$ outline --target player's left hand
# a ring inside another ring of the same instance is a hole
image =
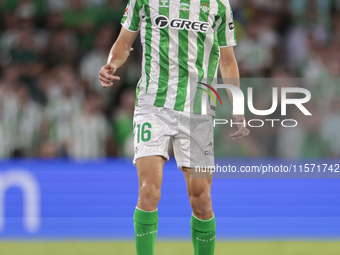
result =
[[[247,123],[243,115],[234,115],[234,118],[237,123],[241,123],[241,124],[237,124],[238,128],[238,132],[237,130],[234,134],[232,134],[229,136],[234,140],[236,140],[249,135],[250,131],[247,127],[246,128]],[[245,124],[242,124],[243,122]]]

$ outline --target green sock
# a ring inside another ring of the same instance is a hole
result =
[[[144,211],[138,208],[136,208],[134,213],[134,217],[135,239],[137,255],[154,255],[154,249],[156,240],[158,225],[158,210],[151,212]]]
[[[191,221],[191,232],[192,240],[194,248],[194,255],[214,255],[216,231],[215,233],[216,224],[214,215],[211,219],[206,220],[201,220],[196,217],[192,214]]]

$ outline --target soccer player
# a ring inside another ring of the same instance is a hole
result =
[[[211,79],[215,77],[218,64],[223,78],[239,78],[239,73],[233,50],[236,43],[232,12],[228,0],[130,0],[122,19],[122,29],[110,52],[107,64],[99,71],[99,78],[103,87],[110,87],[120,78],[114,75],[117,69],[127,60],[132,45],[139,31],[143,50],[142,75],[137,85],[134,121],[134,145],[135,151],[134,164],[137,168],[139,183],[139,198],[134,214],[135,239],[137,255],[153,255],[158,226],[158,211],[157,206],[160,199],[164,163],[169,159],[168,148],[170,138],[172,138],[175,157],[179,169],[183,171],[193,212],[191,218],[191,231],[195,255],[214,255],[215,239],[215,223],[210,194],[212,178],[194,178],[190,173],[190,166],[214,166],[213,148],[209,148],[208,154],[206,147],[213,144],[213,116],[208,114],[201,114],[202,90],[190,88],[190,79]],[[248,135],[249,130],[240,124],[236,133],[230,136],[235,140]],[[244,116],[234,116],[237,121],[244,121]]]

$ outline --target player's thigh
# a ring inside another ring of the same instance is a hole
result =
[[[210,197],[212,184],[212,176],[211,174],[207,174],[203,175],[202,174],[198,175],[195,173],[195,169],[186,167],[182,168],[186,182],[189,198],[201,196],[203,194]]]
[[[143,157],[136,160],[136,165],[138,174],[139,184],[140,189],[142,189],[148,187],[159,189],[161,188],[163,176],[163,170],[166,160],[167,159],[162,156],[150,156],[146,157]]]
[[[134,165],[136,165],[136,161],[141,158],[153,156],[161,156],[167,160],[169,160],[168,148],[169,144],[170,138],[176,131],[176,124],[174,120],[168,115],[165,109],[158,107],[139,107],[135,109],[134,124]]]
[[[180,119],[181,121],[178,134],[175,135],[173,141],[174,153],[177,163],[179,169],[187,168],[202,169],[202,171],[197,172],[197,177],[204,178],[206,174],[200,174],[203,173],[210,169],[214,166],[214,148],[213,144],[214,140],[213,125],[212,116],[206,115],[198,115],[183,113]]]

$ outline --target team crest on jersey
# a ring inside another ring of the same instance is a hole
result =
[[[125,8],[124,15],[122,16],[127,16],[129,8],[129,5],[127,5],[126,10]]]
[[[200,7],[201,9],[204,13],[209,12],[210,9],[207,3],[203,3]]]
[[[161,3],[163,3],[159,6],[162,7],[169,7],[168,4],[169,0],[160,0]]]
[[[190,11],[190,5],[186,3],[181,3],[180,6],[180,10],[189,11]]]

